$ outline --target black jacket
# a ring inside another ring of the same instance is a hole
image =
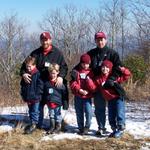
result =
[[[68,68],[62,53],[59,49],[54,46],[52,46],[52,51],[50,51],[45,57],[43,53],[43,49],[44,48],[40,47],[32,52],[30,55],[34,57],[35,57],[37,62],[36,63],[37,68],[40,72],[43,80],[48,80],[48,67],[45,66],[45,63],[58,63],[56,64],[60,65],[60,72],[59,76],[63,77],[64,79],[67,74]],[[23,64],[20,71],[20,75],[24,74],[26,72],[25,67],[25,63],[23,63]]]
[[[91,67],[95,75],[99,75],[100,71],[101,70],[99,70],[103,61],[107,59],[108,60],[110,60],[113,64],[113,76],[119,76],[121,72],[120,71],[119,66],[122,66],[122,64],[119,57],[119,54],[115,51],[111,49],[106,46],[105,47],[101,49],[99,48],[98,47],[91,50],[86,53],[89,54],[91,58]]]
[[[32,79],[31,83],[27,83],[22,79],[20,83],[21,87],[21,93],[22,99],[26,102],[35,101],[39,101],[41,100],[41,96],[43,92],[43,88],[44,84],[43,86],[43,81],[41,80],[39,71],[38,71],[32,75]]]
[[[61,87],[57,87],[51,84],[50,81],[46,81],[44,85],[44,100],[46,100],[48,102],[53,102],[59,105],[60,106],[64,105],[63,106],[64,109],[68,109],[68,97],[66,88],[63,84]]]

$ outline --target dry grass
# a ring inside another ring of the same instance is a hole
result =
[[[76,149],[85,150],[131,150],[139,150],[142,145],[144,145],[144,144],[143,140],[137,140],[133,138],[134,137],[126,133],[125,134],[121,139],[116,139],[110,138],[95,140],[83,140],[79,139],[67,140],[69,139],[60,140],[54,141],[56,140],[50,141],[42,141],[40,140],[43,135],[42,131],[41,130],[37,130],[37,131],[30,135],[25,135],[23,134],[21,129],[19,128],[15,128],[17,129],[11,132],[0,134],[0,149],[3,150],[17,150],[15,149],[24,150],[70,150],[78,150]],[[148,138],[146,139],[144,139],[148,142],[150,142],[150,139]]]
[[[150,85],[150,77],[144,82],[146,83],[141,84],[137,81],[138,82],[133,83],[132,79],[128,81],[128,82],[124,87],[127,93],[127,95],[129,99],[129,100],[136,101],[149,101],[150,99],[150,91],[149,93]]]

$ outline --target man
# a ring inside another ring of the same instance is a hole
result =
[[[61,86],[63,82],[63,80],[67,74],[68,68],[63,55],[61,51],[53,45],[52,44],[52,39],[49,32],[43,32],[42,34],[41,32],[40,38],[41,46],[32,52],[31,52],[30,56],[31,56],[36,58],[36,60],[37,69],[40,71],[43,82],[47,81],[49,77],[48,71],[48,67],[49,67],[51,63],[55,63],[59,65],[60,67],[60,72],[57,78],[57,80],[55,86]],[[20,73],[23,78],[26,81],[24,82],[30,83],[31,81],[31,75],[27,73],[25,67],[25,63],[23,63],[21,68]],[[44,112],[43,111],[44,106],[46,103],[43,99],[40,103],[40,109],[39,107],[40,113],[40,114],[38,126],[40,128],[42,127],[43,119]],[[66,87],[67,89],[67,86]]]
[[[111,81],[115,79],[116,77],[120,75],[120,71],[119,66],[122,66],[119,56],[117,52],[111,49],[107,46],[107,40],[106,36],[104,32],[97,32],[95,35],[95,42],[97,46],[96,48],[92,49],[91,50],[87,52],[90,56],[91,58],[91,67],[93,71],[95,76],[96,76],[99,74],[101,65],[102,63],[105,59],[110,60],[113,64],[113,76],[105,82],[109,86],[111,86]],[[105,127],[106,117],[105,113],[106,109],[106,103],[101,93],[97,92],[96,92],[94,97],[95,113],[98,125],[98,130],[96,133],[96,135],[100,135],[100,136],[105,133],[106,129]]]

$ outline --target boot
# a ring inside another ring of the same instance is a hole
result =
[[[28,125],[24,130],[24,134],[32,134],[36,129],[36,124],[30,124],[32,125]]]
[[[56,133],[59,133],[61,130],[61,123],[57,122],[56,121],[55,128],[54,132]]]
[[[47,133],[48,134],[53,134],[54,133],[55,125],[55,120],[54,119],[50,119],[50,127]]]

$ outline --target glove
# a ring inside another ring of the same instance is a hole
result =
[[[120,84],[116,82],[115,84],[114,82],[114,87],[116,91],[119,95],[120,96],[122,97],[126,97],[126,93],[124,89]]]
[[[103,88],[107,89],[113,87],[114,85],[114,80],[109,79],[104,83]]]
[[[63,108],[64,110],[68,110],[69,106],[68,102],[66,101],[64,101],[63,104]]]
[[[72,80],[75,80],[73,81],[77,80],[77,78],[78,74],[76,70],[72,70],[71,72],[71,76]]]

